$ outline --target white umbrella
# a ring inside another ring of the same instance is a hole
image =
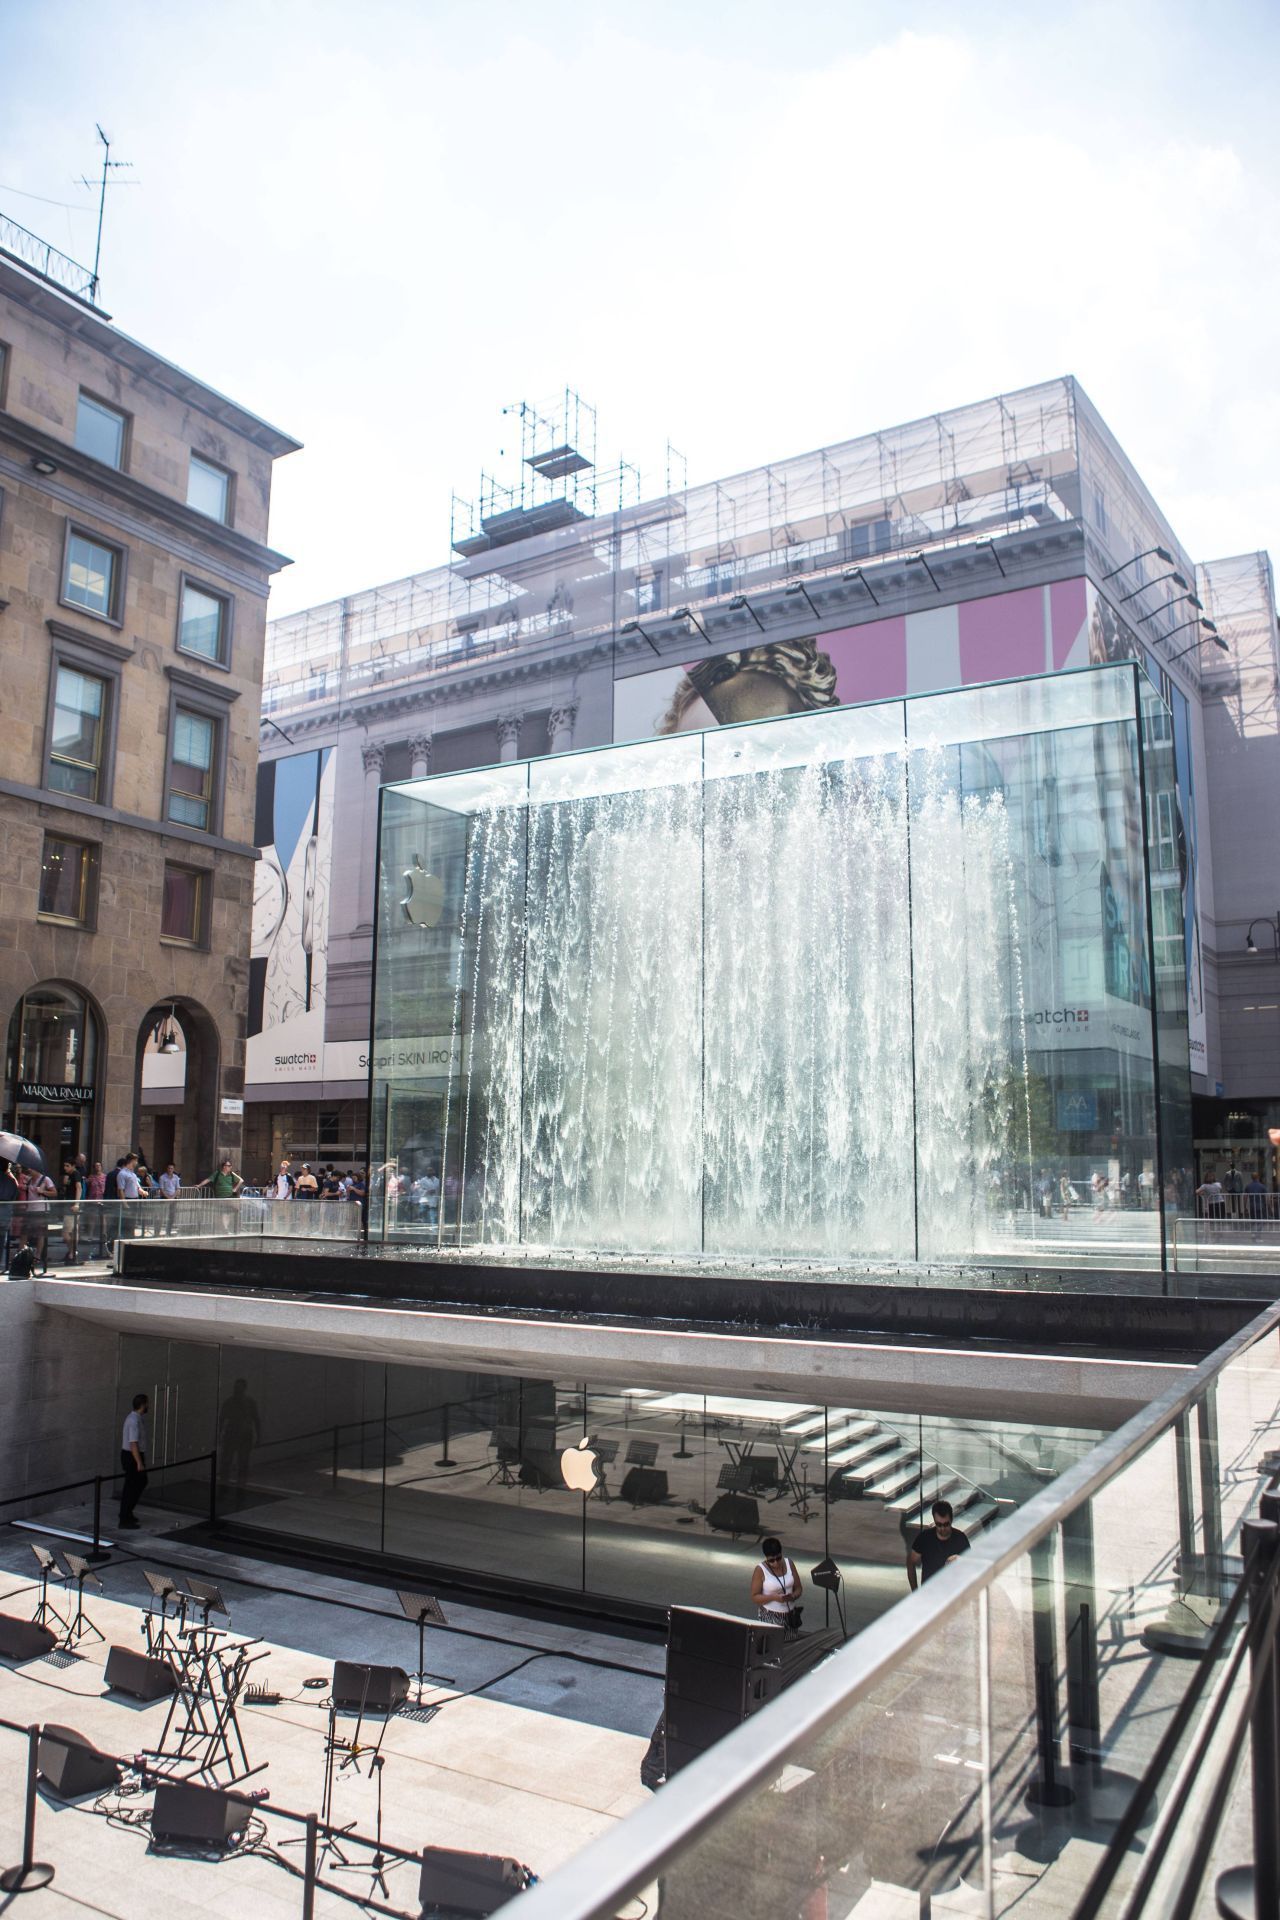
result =
[[[15,1132],[0,1131],[0,1158],[36,1171],[45,1171],[45,1163],[41,1149],[29,1139]]]

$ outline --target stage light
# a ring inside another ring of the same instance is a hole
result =
[[[755,623],[758,629],[763,633],[765,629],[759,616],[744,594],[736,594],[729,600],[729,607],[731,611],[746,611]]]

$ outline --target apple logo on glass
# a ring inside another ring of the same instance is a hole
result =
[[[401,905],[406,919],[410,924],[427,929],[435,927],[440,921],[444,903],[444,885],[442,877],[424,870],[419,854],[414,853],[412,867],[404,871],[403,878],[407,891]]]
[[[569,1489],[588,1494],[594,1490],[599,1482],[598,1457],[591,1445],[591,1436],[584,1436],[576,1447],[564,1450],[560,1457],[562,1474],[565,1484]]]

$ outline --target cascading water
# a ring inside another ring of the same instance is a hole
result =
[[[963,795],[955,752],[941,749],[830,760],[519,807],[495,805],[470,818],[453,1057],[464,1065],[450,1092],[456,1144],[444,1170],[461,1181],[463,1239],[491,1246],[871,1260],[966,1256],[980,1250],[995,1214],[1000,1177],[1026,1164],[1025,1056],[1008,813],[999,787]]]

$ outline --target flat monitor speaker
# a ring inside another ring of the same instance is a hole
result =
[[[692,1750],[704,1751],[725,1735],[742,1725],[744,1717],[742,1711],[718,1709],[693,1700],[668,1698],[665,1707],[665,1719],[667,1739]]]
[[[38,1772],[48,1791],[58,1798],[71,1800],[90,1793],[101,1793],[119,1783],[120,1765],[111,1757],[100,1752],[82,1735],[69,1727],[46,1723],[41,1729],[38,1747]]]
[[[0,1658],[21,1663],[47,1655],[57,1644],[57,1637],[51,1629],[37,1622],[0,1614]]]
[[[104,1676],[107,1689],[124,1693],[141,1700],[152,1701],[166,1697],[176,1692],[176,1678],[168,1660],[149,1657],[122,1646],[112,1645],[108,1650]]]
[[[743,1534],[758,1536],[760,1529],[759,1509],[756,1500],[743,1491],[728,1491],[720,1494],[707,1513],[707,1525],[714,1530],[727,1532],[736,1537]],[[738,1469],[741,1474],[746,1469]]]
[[[517,1893],[528,1887],[531,1877],[529,1870],[513,1858],[434,1847],[423,1848],[419,1895],[425,1919],[441,1910],[451,1915],[483,1918],[498,1912]]]
[[[650,1467],[632,1466],[626,1473],[619,1490],[621,1499],[635,1506],[663,1503],[668,1497],[668,1476],[666,1471]]]
[[[163,1782],[157,1785],[151,1819],[151,1838],[160,1846],[225,1851],[242,1839],[252,1813],[252,1803],[241,1796],[215,1788],[205,1787],[186,1782]]]
[[[673,1654],[733,1667],[741,1670],[777,1660],[785,1636],[783,1628],[710,1609],[672,1607],[669,1614],[668,1658]]]
[[[782,1690],[783,1681],[780,1668],[770,1665],[743,1667],[692,1657],[676,1652],[668,1652],[665,1687],[667,1702],[696,1702],[716,1710],[734,1714],[740,1719],[759,1710]]]
[[[408,1698],[409,1678],[403,1669],[393,1666],[384,1666],[337,1661],[334,1666],[332,1696],[335,1707],[341,1710],[387,1715],[395,1712]]]

